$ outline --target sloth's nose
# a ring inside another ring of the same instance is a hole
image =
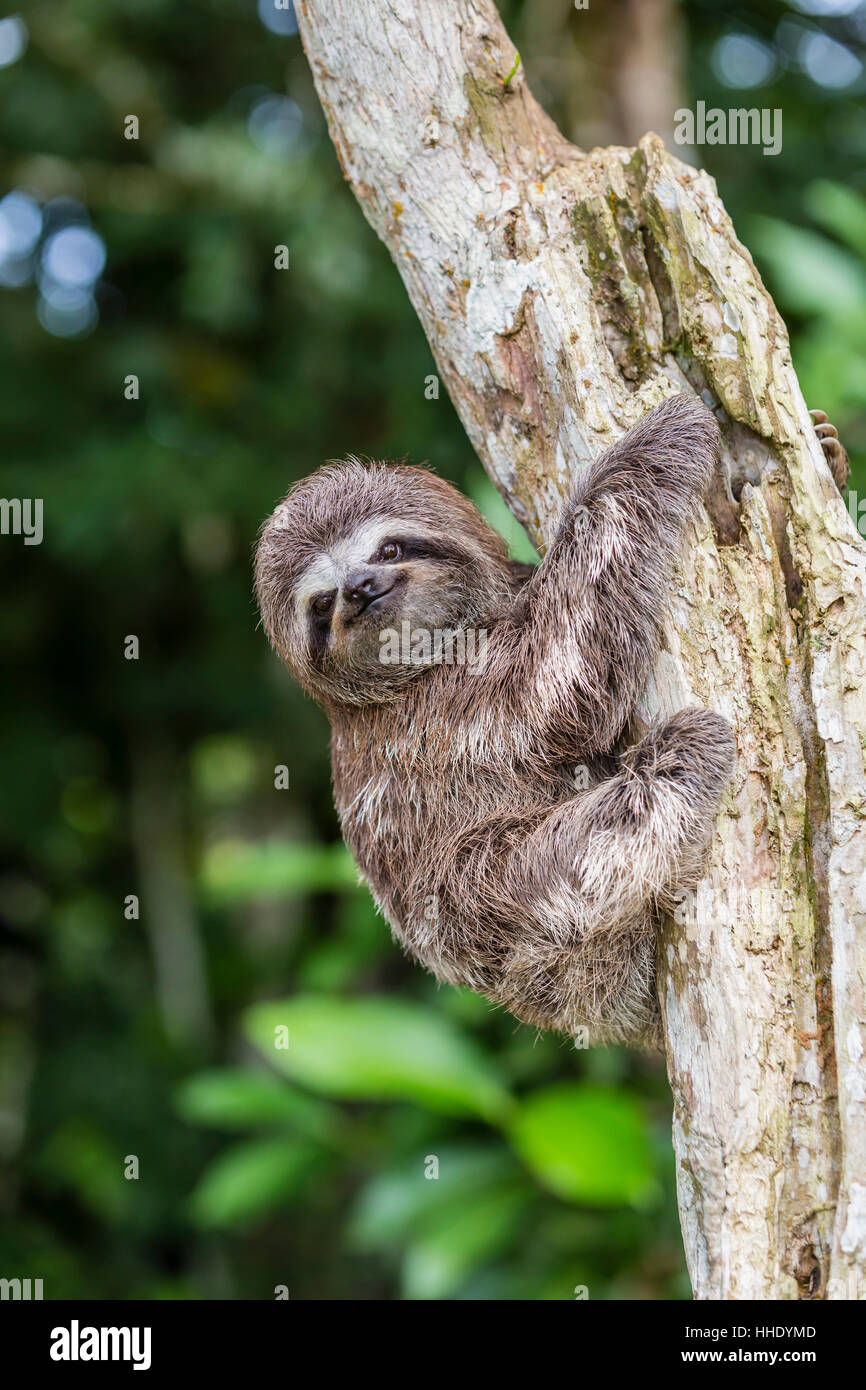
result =
[[[343,587],[342,594],[344,601],[354,605],[358,613],[362,612],[373,600],[387,592],[390,586],[385,578],[379,577],[373,572],[368,570],[358,570],[347,576]]]

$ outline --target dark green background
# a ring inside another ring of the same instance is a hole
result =
[[[662,1063],[614,1049],[585,1052],[530,1030],[407,966],[350,875],[330,799],[326,724],[269,655],[251,599],[250,558],[258,525],[291,481],[346,451],[425,459],[471,492],[522,546],[468,445],[448,399],[425,400],[424,378],[436,369],[395,270],[343,184],[296,36],[275,36],[242,0],[82,0],[25,10],[29,49],[0,74],[0,194],[28,188],[45,207],[46,231],[88,220],[107,248],[93,331],[63,339],[37,320],[39,247],[27,283],[0,291],[3,496],[45,498],[45,543],[2,537],[2,819],[8,851],[0,880],[0,1158],[0,1276],[43,1278],[46,1297],[271,1298],[280,1284],[300,1298],[572,1298],[580,1285],[594,1298],[687,1297],[675,1207],[669,1096]],[[699,153],[785,313],[808,402],[828,410],[856,458],[852,488],[863,487],[866,446],[866,128],[862,78],[836,91],[798,61],[808,34],[829,33],[862,58],[866,10],[824,19],[775,2],[733,7],[691,0],[681,6],[688,100],[783,108],[784,152],[710,148]],[[559,119],[573,107],[567,76],[528,1],[504,9],[527,71]],[[725,33],[751,33],[775,52],[776,76],[743,94],[721,85],[711,58]],[[248,116],[269,94],[293,99],[282,146],[255,144]],[[558,14],[579,44],[581,16],[564,0]],[[123,115],[140,115],[141,140],[123,140]],[[291,247],[291,270],[273,270],[274,245]],[[286,1053],[269,1045],[279,1022],[292,1033]],[[123,399],[126,375],[140,377],[140,400]],[[126,635],[140,638],[140,660],[123,660]],[[141,896],[140,920],[124,918],[126,895]],[[290,790],[274,790],[276,765],[289,768]]]

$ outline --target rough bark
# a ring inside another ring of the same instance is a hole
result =
[[[688,541],[672,590],[668,636],[645,694],[643,718],[696,701],[723,712],[735,725],[739,757],[701,890],[663,929],[659,958],[683,1235],[695,1296],[705,1298],[866,1297],[866,686],[866,553],[826,467],[794,374],[786,331],[708,176],[680,163],[650,134],[635,149],[579,150],[567,144],[531,96],[491,0],[297,0],[300,31],[343,169],[368,219],[391,251],[471,441],[511,508],[541,546],[550,537],[571,477],[669,391],[695,388],[718,410],[731,478],[752,472],[735,506],[721,490]]]

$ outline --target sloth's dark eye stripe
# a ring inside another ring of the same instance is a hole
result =
[[[317,619],[311,614],[308,623],[308,648],[311,660],[317,666],[320,662],[328,647],[330,631],[330,619]]]
[[[466,564],[472,557],[463,547],[451,544],[447,541],[395,536],[387,539],[396,541],[402,546],[404,559],[430,559],[451,563]]]

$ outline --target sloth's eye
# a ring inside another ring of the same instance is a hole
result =
[[[333,594],[319,596],[313,601],[312,606],[313,611],[319,616],[326,616],[332,609],[334,598]]]
[[[387,541],[382,545],[378,554],[377,559],[382,562],[391,562],[399,560],[403,554],[403,547],[398,541]]]

